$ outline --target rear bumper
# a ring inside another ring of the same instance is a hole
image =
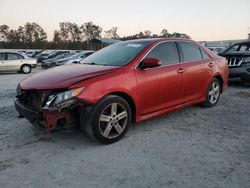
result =
[[[46,63],[41,63],[41,67],[45,69],[53,67],[57,66],[56,65],[55,63],[48,63],[50,64]]]
[[[32,68],[36,68],[37,66],[37,64],[32,64],[31,66]]]
[[[49,66],[49,65],[44,63],[41,63],[41,67],[45,69],[50,67]]]

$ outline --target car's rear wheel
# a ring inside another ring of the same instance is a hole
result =
[[[100,143],[108,144],[113,143],[121,139],[125,134],[130,124],[131,120],[131,110],[129,105],[126,100],[118,96],[114,95],[109,95],[104,98],[94,106],[88,109],[84,110],[81,115],[81,127],[89,137],[97,139]]]
[[[29,74],[31,71],[31,66],[29,65],[22,65],[20,71],[25,74]]]
[[[52,63],[51,66],[52,67],[56,67],[56,63]]]
[[[216,105],[219,100],[221,92],[221,84],[219,80],[215,78],[214,78],[210,84],[207,91],[206,95],[206,99],[204,103],[202,104],[207,107],[212,107]]]

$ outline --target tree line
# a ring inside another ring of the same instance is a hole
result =
[[[92,22],[87,22],[81,25],[77,25],[76,23],[67,22],[63,22],[59,23],[59,30],[54,31],[53,41],[48,41],[46,32],[41,26],[36,23],[27,22],[24,26],[20,26],[15,30],[10,28],[6,25],[0,25],[0,48],[25,49],[73,49],[77,50],[90,48],[96,50],[102,46],[94,46],[88,42],[95,38],[102,38],[103,35],[106,38],[111,38],[123,40],[123,41],[128,40],[142,38],[154,38],[158,37],[173,38],[190,38],[187,34],[175,32],[170,34],[167,29],[163,29],[160,34],[154,34],[149,30],[142,31],[138,33],[133,35],[120,37],[118,34],[118,27],[112,27],[111,29],[103,31],[101,27],[97,25]]]

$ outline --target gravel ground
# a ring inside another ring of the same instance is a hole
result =
[[[110,145],[100,145],[89,140],[78,130],[54,133],[47,135],[36,129],[26,119],[18,119],[13,104],[13,100],[17,83],[27,75],[20,74],[0,74],[0,187],[96,187],[125,187],[167,187],[204,188],[208,187],[231,188],[250,188],[250,88],[241,86],[237,81],[230,83],[230,87],[222,96],[217,106],[209,109],[198,106],[189,107],[133,126],[123,139],[117,143]]]

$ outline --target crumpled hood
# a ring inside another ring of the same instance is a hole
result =
[[[54,89],[58,89],[67,88],[71,86],[73,84],[83,80],[102,75],[112,72],[119,67],[115,66],[107,66],[91,65],[77,64],[73,64],[71,65],[66,65],[45,70],[39,73],[34,74],[26,78],[20,82],[20,85],[22,89],[29,90],[35,90]]]

